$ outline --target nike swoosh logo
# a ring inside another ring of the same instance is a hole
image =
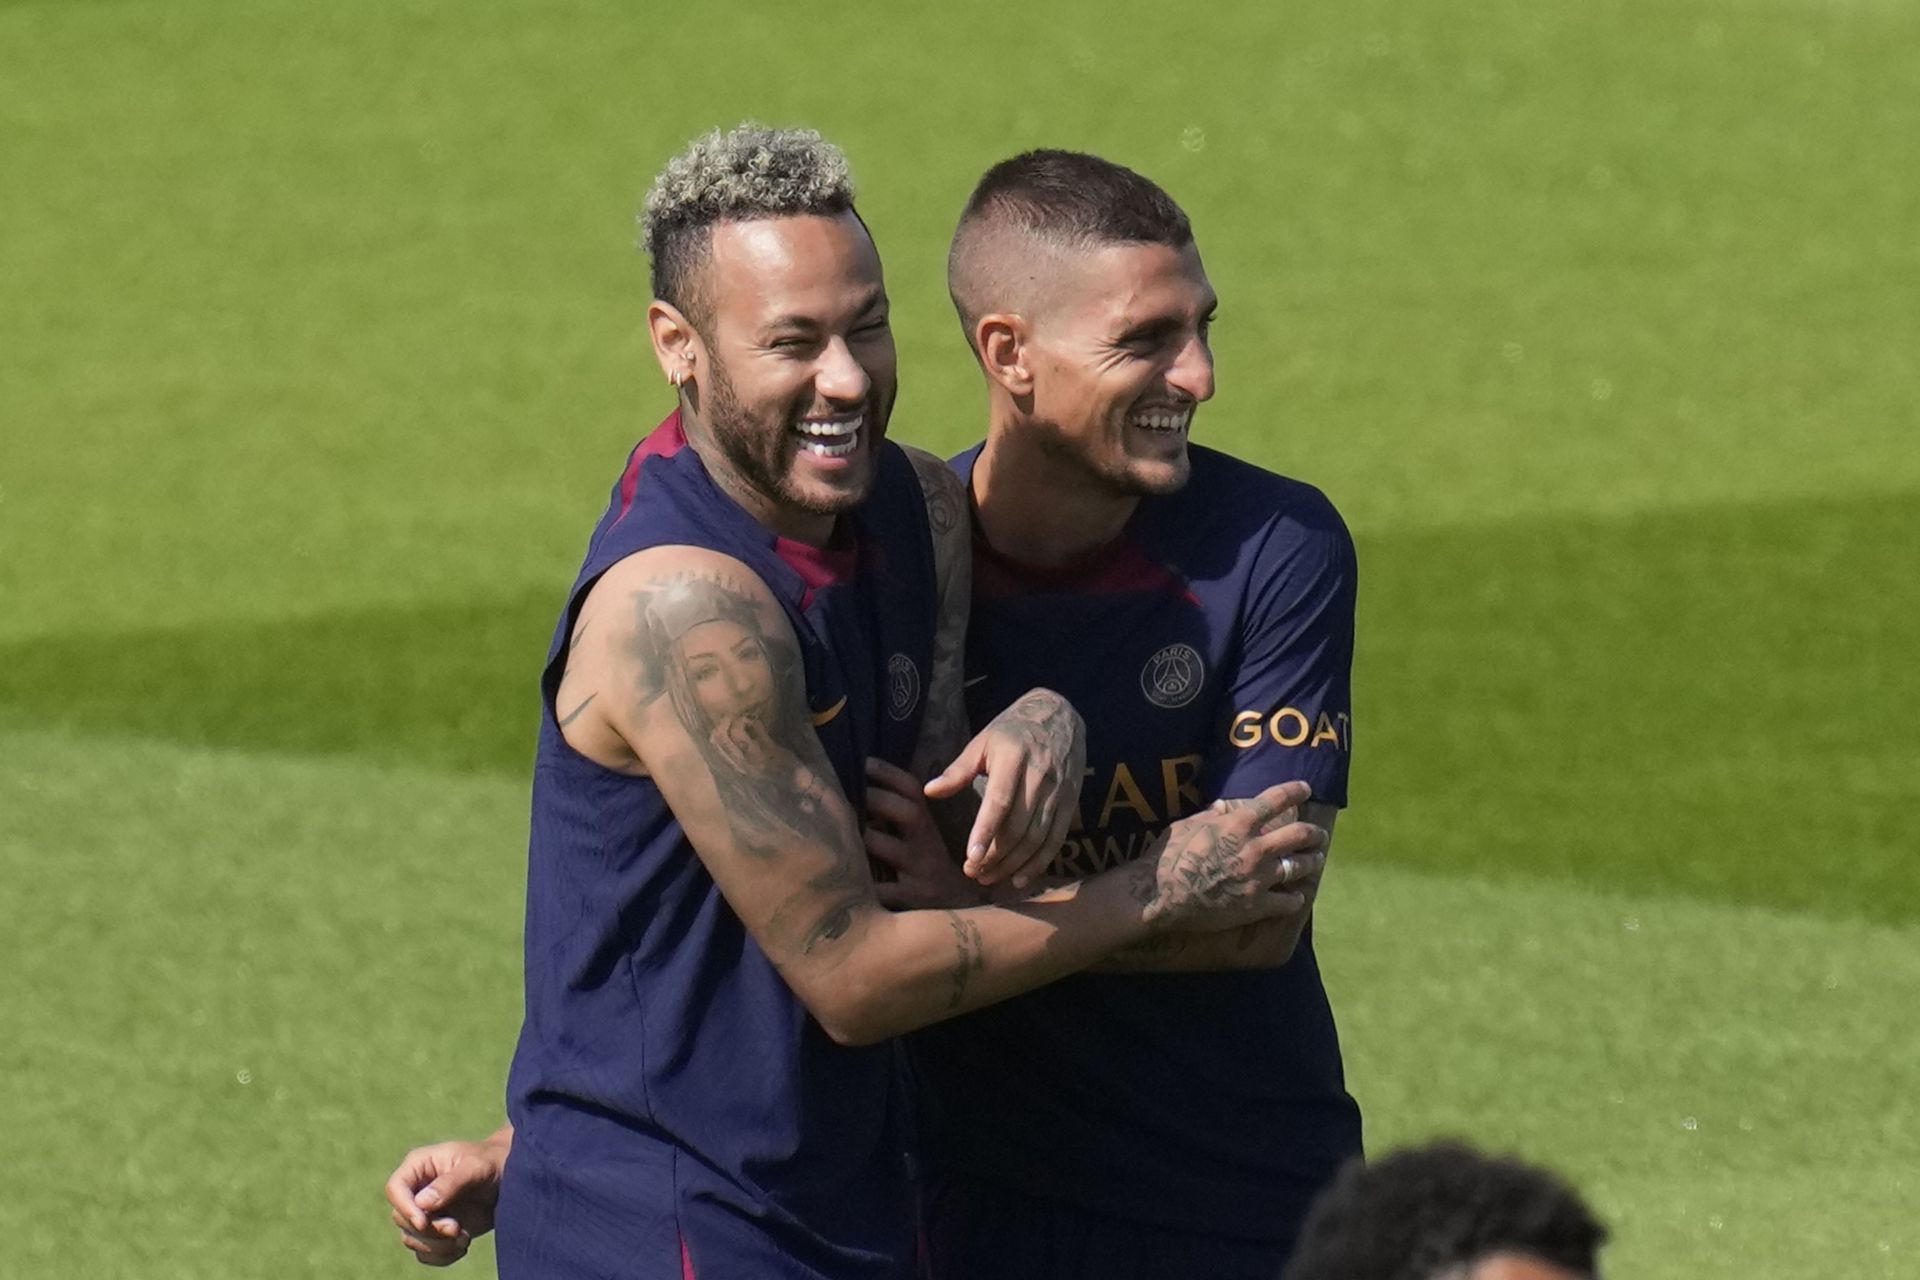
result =
[[[987,674],[963,680],[963,688],[970,688],[990,678]]]
[[[823,726],[835,719],[846,706],[847,699],[844,695],[840,700],[824,711],[810,713],[811,722],[816,727]]]

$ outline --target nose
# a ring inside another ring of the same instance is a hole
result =
[[[744,697],[751,689],[752,685],[747,673],[739,667],[730,667],[725,672],[728,693],[737,700],[744,701]]]
[[[871,387],[871,379],[843,338],[836,336],[828,341],[822,353],[815,375],[816,392],[824,399],[841,404],[851,404],[864,399]]]
[[[1209,346],[1204,339],[1196,335],[1189,340],[1178,354],[1167,375],[1168,384],[1180,394],[1195,401],[1205,401],[1213,397],[1215,386],[1213,359]]]

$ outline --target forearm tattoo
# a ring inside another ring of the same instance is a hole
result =
[[[951,984],[948,1005],[949,1011],[959,1009],[964,1002],[968,985],[973,977],[984,965],[984,945],[981,932],[977,924],[955,912],[949,911],[947,917],[954,936],[956,957],[949,974]]]

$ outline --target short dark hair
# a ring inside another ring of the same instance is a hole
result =
[[[1113,244],[1165,244],[1179,249],[1193,242],[1192,226],[1183,210],[1159,185],[1127,167],[1088,153],[1040,148],[992,165],[976,184],[957,225],[949,256],[949,290],[968,331],[991,305],[975,295],[993,270],[978,258],[993,251],[989,243],[1007,232],[1064,248],[1091,248]]]
[[[1444,1141],[1397,1153],[1368,1166],[1356,1160],[1343,1170],[1310,1211],[1284,1280],[1428,1280],[1449,1268],[1465,1268],[1502,1252],[1526,1255],[1588,1277],[1597,1276],[1597,1254],[1609,1234],[1571,1187],[1554,1175],[1511,1157],[1491,1157],[1457,1141]]]
[[[1087,244],[1158,243],[1180,247],[1193,239],[1188,217],[1161,187],[1133,170],[1091,154],[1055,149],[1032,150],[994,165],[980,178],[961,216],[960,226],[987,216],[1009,220],[1023,230],[1046,239]]]
[[[650,257],[653,294],[698,321],[698,276],[710,253],[712,227],[725,222],[794,215],[834,216],[854,210],[854,188],[844,154],[814,130],[773,128],[747,121],[725,132],[715,130],[696,139],[666,164],[647,195],[641,217],[644,246]]]

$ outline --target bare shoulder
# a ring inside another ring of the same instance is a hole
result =
[[[556,715],[570,744],[590,758],[626,772],[647,772],[641,748],[657,718],[673,723],[714,688],[736,689],[741,671],[761,677],[751,682],[759,703],[778,698],[792,670],[795,641],[790,624],[764,581],[738,559],[704,548],[675,545],[650,548],[616,562],[589,590],[572,626],[562,685],[569,696],[556,700]]]

